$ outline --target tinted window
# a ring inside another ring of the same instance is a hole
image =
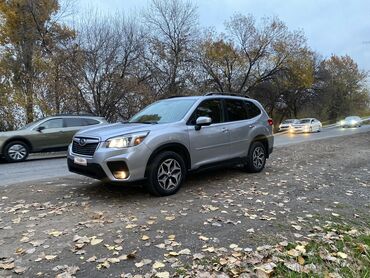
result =
[[[240,100],[227,99],[225,100],[227,116],[228,121],[236,121],[248,119],[248,116],[246,108],[244,105],[244,102]]]
[[[217,99],[213,99],[215,100],[208,100],[204,101],[197,107],[192,116],[191,120],[191,124],[195,125],[197,117],[209,117],[212,119],[212,123],[218,123],[222,122],[222,107],[221,100]]]
[[[82,126],[86,125],[86,124],[84,120],[85,119],[79,118],[66,118],[65,121],[65,126],[68,127],[75,127]]]
[[[41,126],[45,128],[45,129],[58,128],[62,128],[63,126],[63,120],[61,119],[50,119],[52,120],[48,120],[40,125]]]
[[[253,103],[248,101],[244,101],[247,112],[249,120],[251,118],[253,118],[261,114],[261,110]]]
[[[94,125],[99,124],[99,121],[95,120],[96,119],[91,119],[85,118],[84,121],[85,121],[85,125]]]

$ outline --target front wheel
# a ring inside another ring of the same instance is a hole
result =
[[[28,145],[21,141],[14,141],[7,144],[4,149],[4,156],[6,161],[9,162],[20,162],[26,160],[29,154],[29,149]]]
[[[151,163],[149,167],[147,175],[148,181],[146,187],[148,191],[152,194],[156,196],[168,196],[176,193],[180,188],[186,176],[186,166],[184,160],[180,155],[175,152],[169,151],[165,151],[165,152],[158,154]]]
[[[244,165],[244,169],[248,172],[255,173],[262,171],[265,166],[266,160],[266,150],[264,145],[260,142],[253,142],[250,147],[246,161]]]

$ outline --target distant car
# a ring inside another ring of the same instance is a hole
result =
[[[298,123],[296,123],[292,124],[289,130],[291,132],[297,133],[300,132],[308,133],[309,132],[320,132],[322,128],[322,125],[320,121],[314,118],[303,118],[305,119],[300,119]]]
[[[291,126],[292,124],[299,123],[299,120],[297,119],[287,119],[283,121],[279,126],[279,131],[281,131],[288,130]]]
[[[103,117],[85,116],[68,116],[64,115],[60,116],[47,117],[37,121],[30,123],[16,131],[0,132],[0,157],[3,156],[7,162],[18,162],[23,161],[28,157],[29,153],[41,152],[55,150],[62,150],[67,148],[75,133],[87,126],[108,124],[107,122]]]
[[[340,121],[339,125],[344,128],[349,127],[361,127],[362,121],[362,119],[360,117],[356,116],[348,116],[350,117],[346,117],[344,120]]]

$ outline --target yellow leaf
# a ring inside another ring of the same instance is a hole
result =
[[[301,256],[298,257],[298,262],[300,265],[304,265],[305,261],[305,259]]]
[[[141,239],[144,241],[149,240],[149,236],[145,235],[143,235]]]
[[[90,243],[91,245],[95,245],[99,244],[104,240],[102,239],[93,238]]]
[[[349,256],[348,255],[342,252],[337,252],[337,256],[342,257],[340,258],[345,259]]]
[[[165,266],[166,265],[161,262],[157,261],[153,264],[152,268],[155,269],[157,269],[165,267]]]
[[[56,258],[58,256],[56,255],[46,255],[45,258],[47,260],[52,260]]]

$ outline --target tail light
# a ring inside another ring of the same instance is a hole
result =
[[[271,127],[273,125],[273,121],[270,117],[268,120],[268,123]]]

